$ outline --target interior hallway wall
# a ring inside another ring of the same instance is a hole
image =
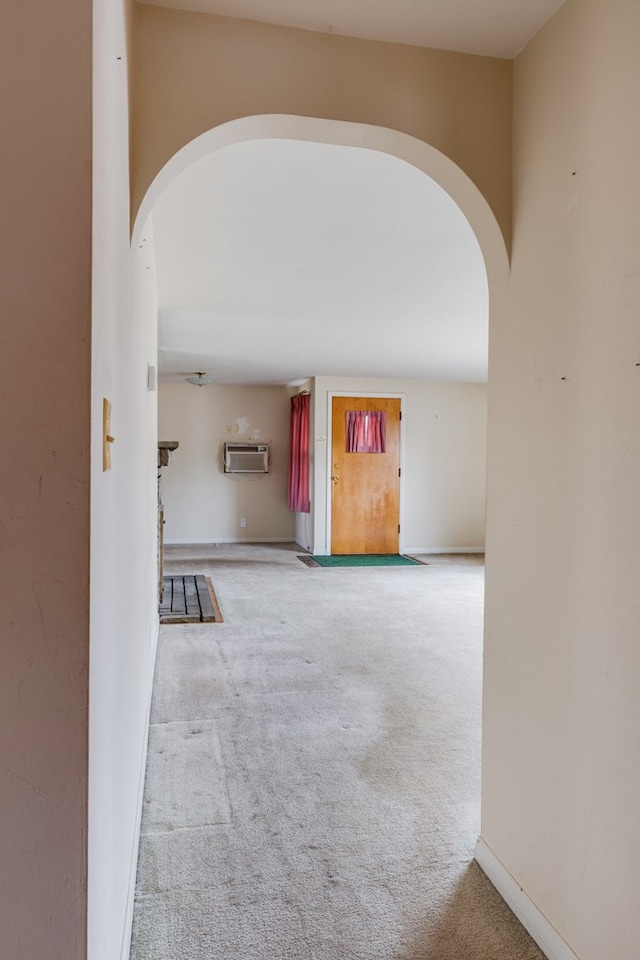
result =
[[[88,953],[90,960],[128,960],[150,701],[158,624],[156,543],[157,393],[147,389],[148,364],[157,364],[157,313],[152,232],[149,223],[132,252],[129,240],[129,79],[128,48],[129,3],[124,0],[95,0],[94,137],[93,376],[92,412],[91,611]],[[112,402],[112,470],[102,470],[102,404],[104,396]],[[50,951],[45,957],[66,958],[67,954]]]
[[[508,244],[511,224],[511,181],[512,61],[427,49],[418,47],[350,38],[139,3],[135,4],[136,74],[133,138],[133,186],[134,210],[158,171],[183,146],[206,131],[236,118],[262,114],[282,114],[350,121],[390,128],[418,138],[445,154],[471,178],[492,208]]]
[[[79,960],[86,956],[87,711],[89,647],[89,518],[91,247],[91,0],[62,0],[55,4],[7,4],[3,9],[0,36],[0,87],[2,102],[0,257],[0,312],[3,330],[0,369],[2,456],[0,463],[0,617],[2,624],[2,669],[0,673],[0,904],[0,956],[9,960]]]
[[[165,509],[165,541],[172,543],[195,543],[294,540],[295,515],[287,509],[287,495],[289,452],[290,404],[287,388],[280,386],[252,386],[215,384],[200,388],[183,382],[162,382],[159,391],[159,428],[162,439],[179,441],[180,447],[173,455],[171,466],[162,470],[162,496]],[[236,442],[251,440],[269,440],[271,445],[271,472],[266,475],[231,475],[223,473],[223,447],[225,440]],[[242,518],[247,522],[245,528],[240,525]]]
[[[640,643],[640,509],[640,346],[639,331],[640,115],[638,111],[640,7],[634,0],[569,0],[517,60],[515,68],[514,243],[511,317],[491,330],[489,409],[489,479],[483,769],[483,837],[498,859],[581,960],[628,960],[638,954],[640,919],[637,908],[640,835],[637,824],[640,789]]]
[[[401,511],[401,548],[407,552],[483,551],[485,526],[486,420],[486,385],[481,383],[438,383],[412,380],[319,377],[314,380],[313,463],[314,490],[313,511],[313,553],[331,552],[327,530],[328,458],[330,450],[328,417],[330,392],[385,394],[403,394],[402,494]]]

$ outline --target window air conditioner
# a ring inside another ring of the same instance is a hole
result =
[[[243,473],[269,473],[269,443],[236,443],[224,442],[224,472],[232,474]]]

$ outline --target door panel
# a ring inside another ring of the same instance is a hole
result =
[[[332,401],[331,494],[331,554],[397,553],[399,548],[400,398],[346,397],[334,397]],[[347,410],[385,411],[386,415],[386,453],[346,453],[346,414]]]

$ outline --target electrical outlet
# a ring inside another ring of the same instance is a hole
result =
[[[246,526],[246,520],[245,518],[241,518],[240,521],[240,526],[241,528],[245,528]]]
[[[232,427],[229,425],[227,425],[225,429],[225,433],[229,436],[232,435]]]

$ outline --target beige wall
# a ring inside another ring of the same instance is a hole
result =
[[[396,379],[365,379],[318,377],[313,384],[312,467],[313,480],[312,515],[309,519],[313,553],[330,553],[330,539],[327,528],[328,498],[328,457],[330,449],[329,409],[331,393],[389,394],[403,396],[401,536],[400,545],[405,552],[483,551],[484,547],[485,517],[486,431],[486,385],[443,383]],[[303,525],[303,532],[308,535],[309,529]]]
[[[482,384],[439,384],[401,380],[356,380],[345,378],[319,378],[308,383],[312,390],[311,461],[312,513],[292,515],[286,506],[289,441],[289,392],[282,387],[247,387],[216,385],[201,389],[179,383],[161,383],[159,398],[159,429],[163,438],[181,441],[170,467],[163,471],[163,496],[166,518],[165,535],[167,542],[214,542],[268,539],[294,540],[314,552],[327,552],[327,416],[329,391],[402,394],[404,398],[403,498],[403,547],[410,551],[483,549],[485,514],[486,386]],[[233,430],[230,439],[271,438],[273,455],[271,475],[258,480],[224,475],[221,468],[221,450],[228,426]],[[241,516],[247,520],[246,529],[239,526]]]
[[[201,388],[182,382],[166,382],[159,386],[159,428],[161,439],[178,440],[180,444],[169,467],[163,470],[162,495],[165,511],[165,542],[200,543],[267,540],[294,540],[295,516],[287,508],[290,400],[285,387],[264,386],[212,385]],[[250,439],[271,441],[271,469],[268,475],[227,475],[222,470],[222,450],[225,440],[237,442]],[[240,527],[240,519],[246,519],[246,527]]]
[[[0,88],[3,96],[2,115],[0,251],[0,314],[3,323],[0,374],[2,456],[0,462],[0,618],[2,625],[2,669],[0,673],[0,904],[0,956],[17,960],[84,957],[86,924],[87,720],[89,638],[89,487],[91,238],[91,5],[89,0],[62,0],[54,5],[9,4],[3,11],[0,39]]]
[[[346,38],[252,22],[135,4],[136,70],[133,153],[134,210],[161,167],[185,144],[209,129],[236,118],[258,114],[291,114],[371,124],[402,131],[424,141],[446,154],[467,173],[491,205],[508,243],[510,233],[511,171],[510,163],[512,62],[400,45]]]
[[[639,329],[640,115],[638,111],[640,7],[634,0],[570,0],[517,60],[515,71],[514,241],[511,317],[491,330],[485,718],[484,747],[483,837],[505,867],[582,960],[627,960],[638,955],[640,921],[637,908],[640,841],[637,818],[640,789],[640,703],[637,680],[640,673],[640,509],[640,376]]]
[[[571,0],[516,62],[513,285],[510,316],[493,313],[491,345],[483,838],[581,960],[627,960],[638,952],[636,795],[640,792],[638,671],[639,464],[637,225],[640,219],[638,91],[640,10],[634,0]],[[87,680],[89,640],[89,494],[91,167],[91,5],[85,0],[63,0],[37,9],[15,5],[4,15],[0,86],[8,94],[3,117],[0,295],[4,329],[2,364],[2,611],[4,664],[0,684],[2,955],[15,960],[86,957]],[[510,64],[139,7],[135,169],[137,202],[160,166],[184,143],[216,124],[239,115],[272,112],[326,116],[393,127],[430,142],[462,166],[486,196],[506,231],[509,225]],[[102,107],[105,129],[117,135],[113,222],[104,195],[96,225],[117,233],[97,267],[94,418],[103,394],[114,400],[115,463],[112,475],[95,478],[94,596],[96,788],[124,777],[124,789],[96,808],[93,956],[114,957],[126,934],[150,669],[153,652],[153,400],[145,393],[146,361],[153,353],[150,292],[137,280],[135,314],[128,312],[127,271],[147,266],[144,249],[132,265],[125,260],[122,113],[126,92],[112,74]],[[126,586],[124,610],[115,618],[106,591]],[[108,685],[100,682],[99,667],[112,672]]]

